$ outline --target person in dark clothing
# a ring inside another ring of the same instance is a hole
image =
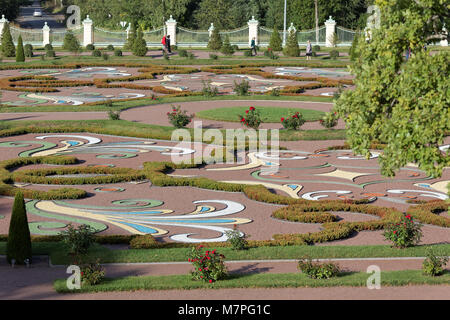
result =
[[[166,48],[168,53],[171,53],[171,48],[170,39],[170,35],[167,35],[166,38]]]
[[[255,57],[257,54],[256,44],[255,37],[253,37],[253,39],[251,41],[251,51],[253,56],[253,51],[254,53]]]

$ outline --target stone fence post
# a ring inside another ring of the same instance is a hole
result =
[[[47,22],[46,21],[42,29],[43,31],[43,46],[50,44],[50,28],[47,24]]]
[[[255,39],[255,44],[257,45],[259,44],[258,31],[259,26],[259,22],[257,19],[256,21],[253,15],[252,18],[252,19],[248,21],[249,31],[249,47],[251,44],[251,42],[254,37]]]
[[[170,19],[166,21],[167,35],[171,36],[170,37],[170,41],[171,45],[176,45],[176,31],[177,21],[174,19],[173,19],[172,15],[170,15]]]
[[[8,21],[5,17],[5,15],[2,15],[2,18],[0,20],[0,39],[1,39],[4,26],[8,23]]]
[[[325,22],[326,30],[326,47],[333,47],[333,45],[332,40],[336,31],[336,21],[331,18],[333,17],[329,16],[329,19]]]
[[[85,47],[90,44],[92,44],[94,43],[93,34],[93,22],[89,17],[89,15],[88,14],[86,18],[83,22],[83,46]]]

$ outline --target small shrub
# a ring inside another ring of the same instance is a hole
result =
[[[234,54],[235,50],[231,45],[230,42],[229,37],[227,36],[224,41],[222,46],[220,50],[221,53],[225,55],[230,56]]]
[[[8,239],[6,250],[7,260],[11,265],[13,258],[16,264],[25,264],[27,260],[31,263],[32,255],[31,238],[28,223],[25,205],[23,193],[19,191],[15,196],[9,228]]]
[[[99,284],[104,280],[105,276],[105,270],[100,264],[98,259],[97,262],[81,266],[81,284],[84,285],[95,285]]]
[[[96,49],[95,48],[92,52],[92,56],[97,57],[101,57],[102,54],[100,50]]]
[[[274,51],[282,51],[282,40],[277,28],[275,27],[271,35],[269,43],[269,48]]]
[[[271,90],[270,95],[273,96],[280,96],[280,90],[279,88],[275,88]]]
[[[264,56],[265,56],[273,60],[279,59],[279,56],[273,52],[271,48],[269,48],[265,51],[264,52]]]
[[[320,45],[315,45],[312,47],[313,51],[314,52],[319,52],[321,49]]]
[[[155,239],[152,235],[148,234],[149,235],[140,235],[135,237],[131,240],[129,244],[131,249],[149,249],[154,248],[157,243]]]
[[[337,50],[331,50],[329,54],[331,59],[337,59],[339,56],[339,51]]]
[[[68,30],[65,35],[64,37],[63,44],[62,48],[71,52],[76,53],[80,52],[81,50],[80,44],[78,40],[73,33],[69,30]]]
[[[94,230],[89,226],[83,224],[76,228],[69,224],[66,231],[61,232],[62,238],[62,242],[68,247],[69,253],[75,256],[79,256],[87,253],[90,247],[95,241],[94,234]]]
[[[86,46],[86,50],[91,51],[95,50],[95,46],[93,44],[89,44],[87,45]]]
[[[320,124],[325,127],[325,128],[330,129],[336,126],[338,122],[337,114],[335,113],[329,112],[320,120]]]
[[[31,44],[27,44],[24,46],[24,50],[25,56],[26,57],[30,58],[34,56],[33,51],[33,46]]]
[[[50,44],[46,44],[44,47],[45,51],[54,50],[53,46]]]
[[[217,87],[213,86],[212,86],[210,81],[202,81],[203,86],[202,91],[202,95],[203,95],[207,97],[212,97],[217,96],[219,92]]]
[[[137,33],[136,39],[134,40],[132,50],[133,55],[142,57],[145,56],[148,51],[146,40],[143,37],[143,33],[141,29],[139,29]]]
[[[123,55],[122,50],[118,49],[115,49],[114,51],[114,55],[118,57],[124,56]]]
[[[102,53],[102,56],[103,60],[107,61],[109,59],[109,55],[106,53]]]
[[[239,115],[240,121],[242,124],[253,129],[257,130],[262,122],[262,120],[259,111],[255,109],[257,108],[251,107],[245,112],[245,116]]]
[[[421,224],[414,222],[412,216],[408,215],[402,217],[400,222],[396,223],[390,223],[385,229],[383,234],[386,239],[394,243],[394,247],[400,248],[404,248],[408,247],[413,246],[419,243],[422,236],[421,228]]]
[[[283,51],[284,55],[290,57],[296,57],[300,56],[300,49],[298,43],[297,36],[297,32],[293,30],[291,30],[288,36],[286,46]]]
[[[19,34],[18,41],[16,52],[16,62],[25,62],[25,54],[23,44],[22,36],[20,35]]]
[[[209,40],[207,48],[214,51],[217,51],[221,49],[223,43],[219,32],[219,30],[216,26],[212,32],[211,36]]]
[[[111,99],[107,99],[104,104],[106,107],[112,107],[113,105],[113,103]]]
[[[281,122],[284,128],[287,129],[294,130],[298,130],[305,122],[305,120],[302,115],[298,112],[296,112],[296,113],[286,118],[281,118]]]
[[[183,49],[182,49],[178,51],[179,56],[182,57],[187,57],[188,55],[188,54],[187,50]]]
[[[209,58],[213,60],[217,60],[218,59],[218,55],[214,54],[209,54]]]
[[[112,110],[108,110],[108,116],[110,120],[120,120],[120,115],[121,111],[119,110],[116,111]]]
[[[235,228],[232,230],[226,231],[225,234],[228,238],[227,242],[231,245],[234,250],[244,250],[248,248],[248,243],[247,243],[245,235]]]
[[[45,57],[49,57],[51,58],[56,57],[55,51],[53,50],[47,50],[45,56]]]
[[[235,80],[234,83],[233,89],[238,95],[242,96],[246,96],[250,94],[249,93],[250,85],[248,81],[244,80],[240,83],[237,83]]]
[[[423,262],[422,267],[423,274],[433,276],[438,276],[442,274],[443,274],[446,265],[449,260],[449,256],[437,256],[435,252],[433,251],[432,247],[428,247],[426,251],[426,258]]]
[[[306,274],[309,277],[315,279],[327,279],[335,277],[339,274],[340,270],[338,265],[330,262],[326,263],[322,263],[318,261],[314,262],[311,258],[307,257],[300,260],[298,264],[298,267],[301,272]]]
[[[204,246],[198,246],[194,248],[193,247],[188,257],[188,261],[192,263],[194,269],[191,273],[193,280],[198,280],[210,283],[212,283],[225,278],[228,273],[224,262],[225,256],[216,252],[216,250],[209,251],[209,250],[204,251]]]
[[[172,112],[168,112],[167,114],[169,121],[174,127],[178,128],[182,128],[189,124],[192,120],[194,118],[194,114],[188,115],[186,110],[181,111],[181,107],[180,106],[174,107],[176,106],[172,106]]]
[[[110,51],[114,51],[115,49],[113,45],[109,44],[106,49],[106,50]]]
[[[188,52],[187,57],[187,58],[191,60],[195,59],[195,57],[194,53],[190,52]]]

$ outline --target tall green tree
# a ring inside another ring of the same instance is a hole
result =
[[[276,27],[275,27],[271,35],[271,37],[269,43],[269,48],[270,48],[274,51],[282,51],[282,40],[280,34],[277,29]]]
[[[2,32],[1,45],[2,55],[5,57],[15,57],[15,48],[12,37],[10,31],[9,23],[6,23],[4,27]]]
[[[213,22],[215,27],[221,29],[221,30],[230,29],[234,24],[232,17],[229,13],[232,6],[232,0],[202,0],[197,11],[194,13],[196,25],[200,29],[206,30]]]
[[[17,47],[16,54],[16,62],[24,62],[25,60],[25,55],[24,51],[23,42],[21,35],[19,35]]]
[[[381,11],[381,27],[372,31],[370,42],[357,41],[355,59],[350,71],[355,75],[355,89],[344,92],[336,102],[334,110],[346,121],[347,141],[355,152],[369,157],[371,144],[376,141],[386,144],[380,160],[382,174],[392,176],[400,168],[409,163],[415,163],[428,174],[437,177],[441,175],[444,167],[450,165],[450,156],[440,150],[439,146],[450,133],[450,53],[445,51],[431,54],[424,47],[430,42],[435,41],[442,37],[442,28],[444,24],[449,25],[448,3],[440,0],[405,1],[401,0],[375,0]],[[413,55],[406,61],[403,55],[410,47]]]
[[[16,264],[25,264],[25,260],[28,259],[30,263],[32,258],[31,241],[30,231],[29,229],[24,198],[22,192],[18,191],[15,196],[10,223],[6,250],[8,263],[12,263],[12,259],[14,259]]]
[[[145,56],[148,50],[146,41],[143,37],[143,33],[141,29],[138,29],[137,35],[135,40],[134,41],[132,51],[133,55],[138,56]]]
[[[10,21],[13,21],[17,16],[19,12],[19,7],[20,5],[19,0],[0,0],[0,18],[2,14],[6,16],[4,17]]]

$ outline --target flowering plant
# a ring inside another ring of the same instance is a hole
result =
[[[103,280],[105,276],[105,271],[104,269],[100,264],[98,259],[97,262],[81,266],[81,283],[83,284],[94,285],[98,284]]]
[[[180,106],[174,107],[176,106],[172,106],[172,112],[167,112],[167,114],[169,121],[174,127],[179,128],[185,127],[185,126],[191,122],[194,117],[194,114],[188,115],[186,110],[182,111]]]
[[[336,126],[338,121],[337,113],[335,111],[334,113],[330,112],[329,112],[320,120],[320,124],[326,128],[330,129]]]
[[[302,115],[298,112],[296,112],[296,113],[292,115],[285,118],[283,117],[281,118],[281,122],[284,128],[287,129],[298,130],[305,122],[305,120]]]
[[[200,245],[201,246],[193,247],[187,260],[193,264],[194,269],[191,273],[193,277],[193,280],[201,280],[210,283],[220,280],[226,277],[227,273],[226,267],[224,263],[225,256],[215,251],[217,250],[206,250],[205,252],[204,246]]]
[[[257,111],[255,107],[250,107],[249,109],[245,111],[245,116],[239,115],[240,121],[242,124],[246,126],[254,129],[258,129],[262,121],[259,111]]]
[[[392,223],[387,226],[385,231],[383,234],[387,240],[392,241],[395,247],[402,248],[409,247],[415,245],[420,242],[422,236],[421,227],[422,225],[414,222],[412,217],[409,215],[405,215],[407,216],[402,217],[401,221],[397,223]]]

